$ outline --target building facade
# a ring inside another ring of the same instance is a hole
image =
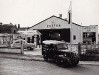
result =
[[[72,44],[78,44],[79,42],[84,43],[89,42],[87,41],[85,40],[90,40],[90,42],[93,42],[97,44],[98,42],[98,27],[97,25],[83,26],[80,25],[72,22],[70,24],[66,19],[62,19],[62,17],[52,16],[48,18],[29,28],[29,30],[38,30],[41,34],[41,41],[46,40],[60,40],[71,43]],[[85,35],[89,35],[90,33],[90,38],[85,37]],[[86,29],[86,28],[90,29],[90,31]]]
[[[39,23],[31,27],[30,30],[38,30],[41,34],[41,38],[42,42],[44,40],[61,40],[74,44],[78,44],[78,42],[82,42],[81,29],[82,27],[79,25],[74,23],[70,23],[70,25],[66,19],[59,18],[61,17],[52,16]]]
[[[83,43],[89,43],[89,44],[93,43],[98,44],[98,25],[92,25],[88,26],[82,26],[82,29],[83,33],[82,31],[83,35]]]

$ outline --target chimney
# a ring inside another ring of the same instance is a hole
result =
[[[67,21],[68,19],[68,24],[71,24],[72,22],[72,5],[70,0],[70,6],[69,7],[68,14],[67,17],[68,15]]]
[[[11,23],[10,21],[10,25],[14,25]]]
[[[59,17],[62,18],[62,14],[59,14]]]
[[[18,24],[18,28],[20,28],[20,24]]]

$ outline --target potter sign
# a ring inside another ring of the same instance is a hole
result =
[[[62,26],[59,24],[55,24],[53,21],[52,24],[49,24],[45,27],[50,28],[58,28]]]

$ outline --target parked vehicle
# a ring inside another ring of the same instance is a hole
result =
[[[75,53],[72,51],[68,49],[68,46],[65,42],[53,40],[45,40],[44,42],[43,40],[42,49],[42,54],[43,56],[45,61],[48,61],[48,59],[52,59],[56,61],[58,64],[67,65],[77,65],[79,62],[79,55],[78,57],[77,53]]]
[[[23,47],[24,49],[33,50],[35,47],[36,46],[32,43],[28,43],[24,40],[21,39],[14,41],[11,45],[12,48],[21,48],[23,42]]]

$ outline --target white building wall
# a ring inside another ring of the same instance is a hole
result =
[[[82,29],[81,31],[82,27],[78,25],[72,24],[71,29],[71,35],[72,33],[71,37],[72,35],[71,39],[71,43],[74,44],[79,44],[77,43],[82,42]],[[76,39],[74,41],[74,36],[76,36]]]

